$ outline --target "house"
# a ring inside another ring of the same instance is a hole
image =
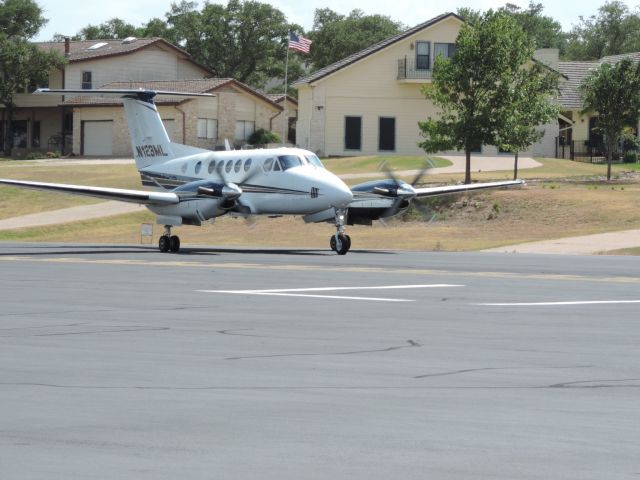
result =
[[[246,144],[248,137],[258,128],[275,131],[282,130],[283,108],[268,97],[233,79],[208,78],[195,80],[175,80],[136,82],[112,82],[103,86],[108,89],[145,89],[191,93],[211,93],[213,97],[191,97],[159,96],[154,100],[172,141],[212,150],[223,146],[225,139],[238,146]],[[122,102],[118,99],[79,95],[61,102],[64,108],[73,112],[73,131],[80,133],[73,135],[73,152],[87,156],[112,156],[131,157],[132,153]]]
[[[286,141],[292,144],[296,144],[296,126],[298,111],[298,101],[293,97],[289,95],[286,95],[282,94],[266,94],[270,99],[283,108],[286,113],[287,119],[287,124]],[[279,129],[271,130],[283,139],[284,126],[281,119],[278,117],[278,123]]]
[[[67,59],[67,64],[61,69],[50,72],[48,88],[91,89],[105,86],[128,85],[145,88],[174,88],[180,91],[209,92],[216,93],[214,99],[175,102],[163,98],[159,104],[170,135],[182,142],[213,149],[224,142],[225,137],[237,144],[244,143],[255,128],[267,128],[282,132],[284,119],[283,109],[279,104],[249,87],[232,79],[214,79],[208,69],[194,61],[188,53],[161,38],[130,38],[122,40],[102,40],[51,42],[36,43],[41,49],[60,51]],[[80,155],[132,156],[130,144],[127,138],[122,109],[117,103],[82,97],[74,100],[71,96],[31,95],[36,86],[32,86],[17,95],[14,119],[14,153],[23,154],[30,150],[53,150]],[[6,127],[4,108],[0,108],[0,132]]]
[[[580,86],[584,80],[604,63],[614,64],[625,58],[629,58],[635,62],[640,62],[640,52],[619,55],[607,56],[597,61],[588,62],[568,61],[559,61],[557,50],[552,55],[552,61],[557,65],[557,69],[567,80],[561,83],[559,101],[562,107],[559,130],[556,157],[561,158],[599,157],[603,155],[602,151],[603,143],[601,134],[594,130],[597,125],[597,113],[583,114],[583,98],[580,90]],[[633,127],[637,136],[640,129],[640,122]]]
[[[297,144],[321,155],[420,155],[425,153],[418,145],[421,139],[418,122],[438,115],[438,109],[420,93],[423,86],[431,84],[434,60],[439,54],[449,58],[454,52],[456,39],[464,20],[456,14],[445,13],[393,37],[384,40],[307,76],[294,83],[299,92],[298,101]],[[544,138],[532,148],[532,154],[553,157],[558,127],[555,122],[545,128]],[[494,155],[499,151],[493,146],[480,146],[481,154]]]

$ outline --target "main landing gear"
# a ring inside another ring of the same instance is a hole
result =
[[[336,207],[335,214],[336,234],[330,237],[330,248],[339,255],[345,255],[349,250],[351,246],[351,239],[349,235],[345,234],[344,224],[347,211],[346,209],[337,209]]]
[[[159,242],[159,250],[164,253],[169,252],[175,253],[179,252],[180,248],[180,241],[179,237],[175,235],[171,235],[171,225],[165,225],[165,230],[164,234],[160,237]]]

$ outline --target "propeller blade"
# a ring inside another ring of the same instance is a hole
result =
[[[387,175],[387,177],[391,179],[396,185],[400,185],[400,182],[389,167],[387,162],[385,161],[384,161],[380,163],[379,168],[382,171]]]
[[[411,186],[416,186],[420,181],[424,175],[428,173],[431,169],[435,167],[435,163],[434,162],[431,158],[427,158],[423,167],[418,173],[411,183]]]

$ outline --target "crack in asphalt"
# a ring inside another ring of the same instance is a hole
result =
[[[407,345],[395,346],[379,349],[365,350],[341,352],[323,353],[300,353],[282,354],[260,355],[250,356],[228,357],[224,360],[239,360],[244,359],[267,358],[285,357],[306,356],[332,356],[353,355],[371,353],[388,352],[407,348],[420,347],[420,344],[412,340],[408,340]]]
[[[155,331],[166,331],[171,329],[168,327],[138,327],[116,326],[111,327],[105,327],[102,329],[69,332],[49,333],[36,333],[30,334],[28,333],[22,334],[0,335],[0,338],[14,338],[37,337],[63,336],[97,334],[114,333],[134,332]]]
[[[382,386],[378,385],[362,386],[319,385],[301,386],[284,385],[280,386],[231,386],[227,385],[213,386],[144,386],[134,385],[130,386],[116,385],[69,385],[33,382],[0,382],[0,386],[33,387],[55,388],[64,389],[123,390],[189,391],[204,391],[208,390],[215,391],[242,391],[253,390],[264,391],[297,390],[378,390],[382,391],[387,390],[520,390],[553,389],[563,388],[572,389],[615,388],[640,388],[640,384],[622,385],[618,382],[639,381],[637,377],[627,379],[587,380],[540,386],[497,386],[493,385],[485,386],[440,386],[418,385]],[[595,385],[587,385],[595,382],[614,382],[607,384],[599,383]]]
[[[562,366],[540,367],[489,367],[469,369],[465,369],[453,371],[437,373],[433,374],[427,374],[415,376],[412,378],[418,379],[435,377],[456,375],[466,373],[482,371],[505,370],[528,370],[536,368],[551,369],[568,369],[591,368],[594,366],[590,365],[579,365],[577,366]]]

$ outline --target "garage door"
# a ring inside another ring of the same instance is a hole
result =
[[[111,156],[113,151],[113,121],[83,121],[83,154],[89,156]]]

